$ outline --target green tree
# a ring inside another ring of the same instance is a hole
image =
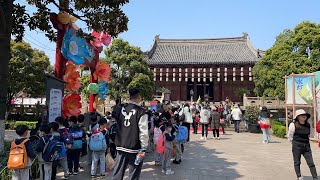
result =
[[[111,99],[120,99],[126,98],[127,93],[129,88],[136,87],[140,89],[142,96],[145,100],[149,100],[152,98],[152,94],[154,90],[153,74],[149,69],[148,65],[144,58],[144,55],[140,48],[135,46],[131,46],[128,42],[121,39],[114,39],[110,47],[105,50],[106,57],[108,57],[104,60],[111,64],[112,70],[111,78],[108,86]]]
[[[284,30],[281,34],[276,37],[276,41],[272,47],[266,51],[266,53],[253,69],[253,73],[255,85],[255,92],[258,96],[277,97],[284,99],[285,97],[285,83],[284,77],[293,73],[300,74],[305,72],[310,73],[320,69],[320,25],[315,23],[304,21],[296,26],[293,30],[288,29]]]
[[[128,18],[121,9],[123,5],[129,2],[129,0],[119,0],[115,1],[103,0],[86,1],[74,0],[26,0],[26,4],[32,5],[36,12],[31,12],[26,10],[26,6],[19,3],[25,1],[5,0],[1,0],[0,3],[0,69],[0,148],[0,154],[3,154],[3,144],[2,144],[4,136],[4,122],[6,110],[6,106],[8,86],[8,65],[10,57],[10,48],[11,34],[18,40],[22,40],[26,28],[33,30],[37,29],[44,32],[47,37],[52,41],[56,40],[57,33],[50,22],[50,18],[58,8],[58,11],[65,11],[82,21],[86,24],[89,30],[94,30],[100,32],[107,32],[112,36],[117,36],[118,34],[127,30]],[[80,30],[80,34],[84,35]]]
[[[235,90],[235,93],[237,97],[241,97],[242,98],[244,94],[249,95],[251,93],[249,89],[245,88],[239,88]]]
[[[45,95],[46,87],[46,73],[50,73],[50,65],[49,58],[41,51],[32,48],[29,43],[11,41],[11,54],[12,56],[9,62],[9,74],[8,79],[9,85],[7,94],[8,98],[8,102],[11,102],[11,99],[18,93],[22,92],[27,94],[33,97],[39,97]]]

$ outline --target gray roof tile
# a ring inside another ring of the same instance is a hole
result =
[[[241,64],[254,64],[259,60],[258,56],[258,52],[262,52],[262,51],[254,49],[248,37],[246,35],[242,37],[231,38],[211,39],[160,39],[156,36],[154,44],[151,50],[147,54],[146,59],[149,65],[174,64]]]

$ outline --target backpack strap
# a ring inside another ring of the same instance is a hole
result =
[[[42,139],[45,144],[45,146],[43,150],[43,152],[44,154],[48,146],[51,139],[51,137],[48,141],[47,143],[44,138],[43,136]]]
[[[25,145],[26,142],[29,141],[29,138],[25,138],[27,139],[23,140],[18,146],[15,142],[15,138],[11,143],[11,148],[9,149],[15,149],[13,148],[19,147]]]

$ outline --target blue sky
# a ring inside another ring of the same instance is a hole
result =
[[[130,0],[130,3],[124,6],[123,9],[129,18],[128,31],[118,36],[130,42],[130,44],[138,46],[144,51],[149,50],[153,43],[154,36],[160,33],[160,38],[209,38],[232,37],[242,36],[242,32],[248,33],[255,48],[266,50],[272,46],[277,35],[287,28],[293,28],[299,23],[305,20],[313,22],[320,23],[320,15],[319,10],[320,4],[320,0],[310,0],[306,1],[298,0],[222,0],[203,0],[199,1],[183,0]],[[55,44],[50,42],[41,32],[34,32],[27,31],[25,40],[38,49],[44,50],[49,57],[52,64],[54,63],[54,54]],[[81,27],[86,27],[80,21],[76,23]],[[28,5],[27,10],[32,12],[33,8]],[[18,0],[22,5],[25,0]],[[102,52],[101,56],[105,56]]]

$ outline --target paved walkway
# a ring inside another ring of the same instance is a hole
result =
[[[159,179],[178,180],[232,180],[236,179],[243,180],[292,180],[296,179],[293,167],[293,163],[291,151],[291,144],[284,139],[272,137],[272,143],[268,144],[262,144],[262,134],[256,134],[244,133],[236,134],[232,132],[228,132],[228,134],[222,136],[220,141],[212,139],[211,133],[207,141],[200,140],[200,135],[192,135],[190,143],[185,145],[185,153],[182,164],[178,165],[173,165],[174,175],[166,176],[161,173],[161,168],[153,166],[152,153],[147,157],[140,180],[155,180]],[[318,174],[320,174],[320,153],[316,143],[312,143],[313,154],[315,163],[318,169]],[[85,171],[76,176],[72,176],[69,180],[85,180],[90,179],[89,172]],[[302,172],[306,180],[311,179],[309,170],[304,160],[302,160]],[[110,179],[109,176],[103,179]],[[87,164],[85,161],[83,165]]]

